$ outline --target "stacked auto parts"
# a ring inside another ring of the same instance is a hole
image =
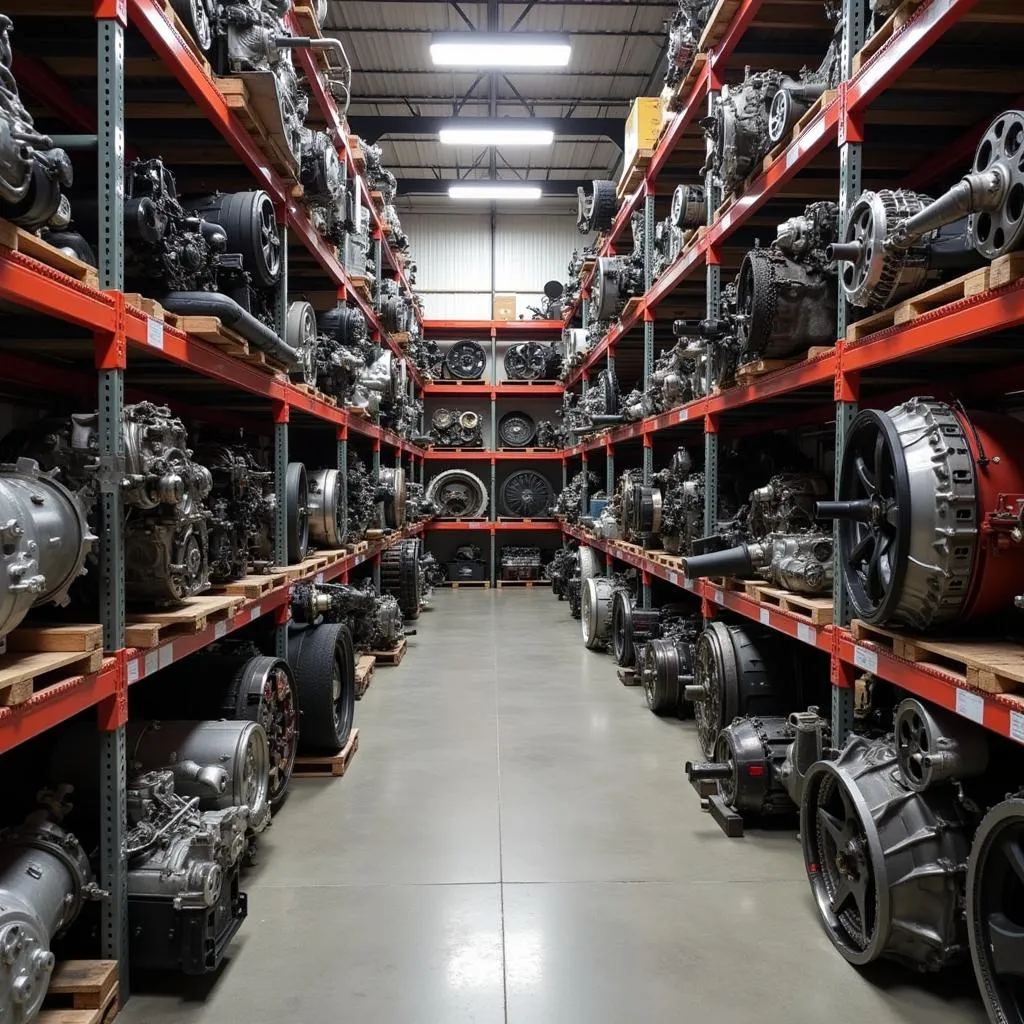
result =
[[[533,419],[527,413],[518,411],[510,411],[502,416],[497,425],[498,438],[502,446],[510,448],[526,448],[537,438],[538,428]]]
[[[668,26],[667,66],[664,83],[670,88],[675,88],[686,76],[692,65],[702,33],[714,7],[712,0],[679,0],[677,9],[673,14]]]
[[[483,348],[479,343],[468,339],[459,341],[452,345],[445,354],[444,363],[444,373],[446,377],[462,380],[478,380],[483,378],[486,362],[486,354]]]
[[[535,518],[548,516],[555,499],[552,486],[544,475],[534,470],[525,469],[515,471],[502,483],[499,493],[500,505],[506,515],[515,518]]]
[[[608,180],[592,180],[589,192],[582,186],[578,188],[578,201],[577,228],[581,234],[588,234],[592,232],[604,232],[610,230],[618,212],[619,202],[616,193],[616,183]]]
[[[489,503],[489,492],[481,479],[471,472],[460,469],[451,469],[443,472],[432,478],[427,488],[427,497],[437,509],[439,516],[447,518],[479,518],[486,515]]]
[[[438,408],[431,416],[430,438],[434,445],[446,448],[483,447],[482,421],[479,414],[471,410],[463,410],[444,408]]]
[[[691,705],[687,698],[687,690],[694,678],[695,642],[699,629],[699,621],[691,616],[682,616],[659,624],[658,635],[647,640],[638,656],[634,651],[635,663],[648,707],[655,715],[685,717],[689,714]]]
[[[505,581],[534,581],[540,579],[542,568],[541,550],[536,547],[506,546],[501,549],[500,556],[500,578]]]
[[[633,243],[633,253],[620,256],[601,256],[597,258],[592,287],[592,299],[595,319],[599,321],[608,321],[617,317],[629,299],[641,295],[644,290],[644,231],[642,214],[634,214],[631,220]]]
[[[318,625],[324,623],[342,623],[347,627],[356,650],[393,650],[411,630],[405,630],[403,614],[396,597],[390,594],[378,594],[371,579],[361,585],[347,584],[303,584],[294,588],[291,601],[292,613],[296,622]]]
[[[543,344],[536,342],[524,342],[511,345],[504,356],[504,366],[509,380],[556,380],[562,368],[562,356],[554,344]]]
[[[579,523],[584,510],[583,505],[584,489],[590,490],[597,487],[598,481],[595,474],[587,470],[581,470],[572,477],[566,486],[558,494],[555,505],[555,515],[569,523],[575,525]]]

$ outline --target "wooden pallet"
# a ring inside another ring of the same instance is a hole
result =
[[[762,162],[761,173],[766,172],[788,148],[793,143],[800,137],[821,110],[830,105],[837,95],[836,90],[826,90],[808,109],[795,124],[789,135],[778,143],[765,157]]]
[[[297,4],[292,10],[302,34],[314,39],[320,39],[325,38],[319,24],[314,11],[309,4]],[[312,50],[312,55],[324,72],[340,71],[344,70],[343,62],[334,49],[318,49]]]
[[[383,213],[385,206],[385,202],[383,194],[379,191],[369,191],[369,197],[373,205],[379,212]]]
[[[285,575],[287,582],[291,583],[301,578],[320,572],[341,559],[347,556],[347,549],[329,549],[315,552],[297,564],[281,567],[275,567],[275,571]]]
[[[617,670],[617,676],[622,685],[630,687],[640,685],[640,681],[634,668],[630,667],[619,667]]]
[[[657,563],[673,571],[683,573],[682,556],[674,555],[664,551],[658,550],[647,550],[647,556]]]
[[[628,300],[623,309],[619,317],[619,322],[624,323],[632,317],[640,307],[644,301],[642,296],[636,296]]]
[[[0,656],[0,706],[11,706],[23,703],[34,694],[37,682],[40,689],[62,679],[99,672],[103,661],[103,628],[98,624],[23,626],[6,636],[7,652]]]
[[[355,169],[358,175],[364,175],[366,166],[366,158],[362,146],[362,141],[360,137],[356,135],[349,135],[349,147]]]
[[[408,347],[411,342],[411,336],[409,332],[400,332],[391,334],[392,340],[401,347],[405,348]]]
[[[764,581],[752,580],[735,577],[712,576],[706,578],[712,587],[725,591],[745,593],[748,585],[752,584],[759,585]]]
[[[369,278],[363,276],[351,275],[349,279],[352,287],[364,297],[368,302],[372,302],[372,293],[371,282]]]
[[[515,517],[499,516],[497,519],[498,522],[525,524],[530,524],[538,522],[550,522],[554,521],[552,516],[521,517]]]
[[[563,384],[559,379],[515,379],[507,378],[498,382],[498,386],[533,387],[541,386],[546,387]]]
[[[263,154],[277,171],[281,173],[294,185],[298,185],[299,165],[289,146],[276,89],[276,85],[272,71],[244,72],[232,77],[214,77],[214,82],[228,109],[232,111]]]
[[[222,584],[212,584],[211,589],[219,593],[242,597],[246,599],[256,599],[284,584],[287,580],[287,574],[281,570],[262,574],[254,573],[237,580]]]
[[[162,319],[168,324],[223,351],[232,357],[271,374],[287,373],[288,368],[272,356],[251,344],[239,334],[226,326],[215,316],[180,315],[164,310]]]
[[[547,581],[539,579],[537,580],[498,580],[495,588],[500,589],[512,587],[520,587],[530,589],[547,585]]]
[[[356,542],[352,542],[346,545],[349,554],[358,554],[366,552],[369,546],[369,542],[365,540],[361,540]]]
[[[407,648],[407,641],[403,638],[394,649],[387,651],[381,651],[377,650],[365,652],[369,655],[375,657],[375,667],[384,666],[398,666],[404,658]]]
[[[238,611],[245,599],[242,595],[230,593],[223,595],[206,596],[202,595],[189,598],[181,607],[169,610],[129,614],[126,618],[125,647],[150,648],[176,635],[193,635],[203,631],[209,623],[228,620]]]
[[[485,516],[479,517],[439,517],[440,522],[466,523],[489,522],[489,519]]]
[[[346,406],[345,410],[348,415],[370,420],[370,416],[369,412],[365,407],[357,406]]]
[[[557,450],[553,448],[527,447],[499,447],[493,451],[500,453],[523,454],[549,453]]]
[[[336,397],[327,394],[303,382],[293,382],[294,387],[314,399],[333,407],[337,407],[338,402]]]
[[[638,149],[634,155],[628,168],[624,170],[616,189],[617,198],[621,200],[630,195],[639,187],[643,180],[654,154],[655,150],[651,149]]]
[[[897,32],[905,27],[923,0],[907,0],[897,9],[871,37],[853,59],[853,68],[854,74]]]
[[[118,970],[116,961],[102,960],[67,960],[57,964],[52,974],[42,1010],[34,1019],[39,1024],[111,1024],[117,1018]]]
[[[361,655],[357,660],[355,670],[355,696],[357,700],[361,699],[372,682],[376,660],[374,655]]]
[[[578,276],[581,281],[584,281],[592,275],[596,268],[596,259],[592,258],[584,261],[581,266],[580,271]]]
[[[815,626],[831,625],[834,619],[834,607],[832,598],[810,596],[798,594],[755,582],[748,582],[745,588],[747,596],[762,604],[772,606],[805,619]]]
[[[989,266],[977,269],[948,282],[939,285],[889,308],[857,321],[848,327],[846,337],[847,342],[855,342],[875,333],[908,323],[917,317],[951,303],[976,296],[1019,279],[1024,273],[1024,253],[1012,253],[998,259]]]
[[[949,641],[905,635],[855,619],[850,625],[855,639],[872,641],[889,650],[895,656],[914,663],[932,666],[974,688],[993,694],[1013,693],[1024,689],[1024,645],[1007,641],[989,640],[959,640]]]
[[[471,453],[485,451],[482,443],[480,446],[472,447],[450,447],[435,445],[431,445],[428,450],[449,453]]]
[[[318,756],[296,755],[292,778],[322,778],[341,777],[346,773],[359,747],[359,728],[353,728],[345,747],[335,754]]]
[[[33,234],[5,220],[0,219],[0,248],[15,252],[44,264],[80,282],[88,288],[98,289],[98,274],[95,268],[76,258],[67,254]]]
[[[490,382],[484,378],[472,379],[453,379],[445,378],[434,380],[435,384],[453,388],[469,386],[489,386]]]
[[[699,52],[695,56],[690,68],[685,76],[673,89],[667,103],[667,110],[674,112],[679,111],[684,107],[690,96],[696,82],[703,70],[708,58],[705,53]]]
[[[490,580],[458,580],[456,581],[448,581],[445,586],[454,590],[462,588],[475,588],[490,589],[491,585]]]

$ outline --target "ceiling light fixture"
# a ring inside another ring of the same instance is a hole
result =
[[[537,200],[541,198],[542,192],[541,187],[523,184],[499,182],[481,182],[483,183],[454,184],[449,187],[448,192],[451,199],[505,200]]]
[[[520,67],[563,67],[568,65],[571,53],[571,44],[568,36],[522,33],[493,34],[474,32],[435,35],[429,48],[434,65],[478,68],[491,67],[507,68]]]
[[[506,146],[547,146],[552,144],[554,136],[553,130],[545,128],[502,127],[499,123],[490,126],[470,127],[449,126],[441,129],[439,133],[440,143],[447,145],[462,145],[466,146],[483,145]]]

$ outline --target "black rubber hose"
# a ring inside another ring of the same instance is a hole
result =
[[[228,296],[218,292],[194,291],[175,291],[166,293],[159,301],[169,311],[182,315],[205,315],[218,317],[222,323],[262,350],[274,356],[289,366],[297,364],[300,360],[300,354],[274,333],[270,328],[246,311]]]

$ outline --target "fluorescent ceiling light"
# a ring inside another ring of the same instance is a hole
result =
[[[495,125],[480,127],[452,127],[442,128],[439,133],[440,143],[448,145],[547,146],[552,144],[554,136],[552,129],[528,128],[512,128]]]
[[[541,198],[542,192],[541,187],[512,183],[504,183],[484,182],[479,184],[468,184],[450,185],[448,192],[450,197],[454,199],[466,199],[499,200],[503,199],[536,200]]]
[[[522,33],[492,34],[472,32],[434,36],[429,48],[434,65],[480,68],[487,67],[563,67],[569,64],[571,45],[568,36]]]

